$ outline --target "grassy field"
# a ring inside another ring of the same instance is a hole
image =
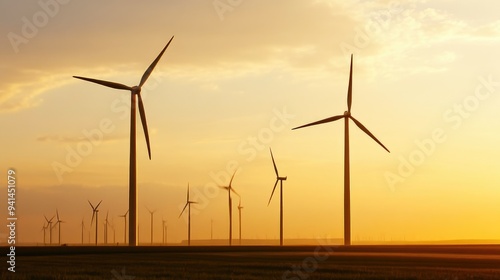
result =
[[[496,245],[427,246],[419,245],[415,246],[294,246],[280,248],[272,246],[214,247],[140,247],[136,248],[122,247],[18,247],[16,251],[16,273],[8,272],[6,267],[1,274],[1,279],[175,279],[357,279],[500,279],[500,246]]]

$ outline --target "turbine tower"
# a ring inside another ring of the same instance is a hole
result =
[[[98,208],[102,201],[102,200],[94,207],[92,203],[89,200],[88,202],[90,205],[92,209],[93,214],[92,212],[91,226],[92,226],[94,219],[95,216],[96,224],[95,240],[95,244],[97,247],[98,239],[98,212],[99,212]]]
[[[271,148],[270,147],[270,151],[274,168],[276,175],[276,181],[274,186],[270,197],[268,202],[268,206],[269,206],[278,182],[280,182],[280,246],[283,246],[283,181],[287,180],[287,176],[284,177],[280,176],[275,162]]]
[[[179,218],[181,217],[187,206],[188,210],[188,246],[190,246],[190,244],[191,222],[190,224],[191,219],[190,210],[191,204],[196,203],[198,202],[192,201],[189,198],[189,183],[188,185],[187,192],[187,196],[186,203],[184,207],[179,216]]]
[[[350,216],[350,168],[349,145],[349,118],[364,132],[388,152],[390,152],[367,128],[351,115],[352,93],[352,84],[353,62],[353,55],[351,55],[350,74],[349,79],[347,101],[348,110],[343,113],[345,114],[331,117],[294,128],[293,130],[305,127],[326,123],[335,121],[343,118],[345,126],[344,145],[344,245],[351,245]]]
[[[151,246],[153,243],[153,216],[156,211],[156,209],[153,211],[152,211],[148,208],[146,206],[146,210],[147,209],[151,216]]]
[[[237,170],[235,170],[231,178],[228,186],[223,186],[219,187],[222,188],[228,191],[228,195],[229,213],[229,246],[233,245],[232,244],[232,205],[231,192],[233,192],[237,195],[239,196],[239,195],[234,189],[232,186],[232,182],[234,177]]]
[[[239,245],[241,245],[242,239],[242,225],[241,214],[241,210],[245,207],[241,206],[241,199],[240,197],[238,206],[239,218]]]
[[[129,208],[130,212],[129,241],[129,246],[137,246],[138,242],[136,233],[137,233],[138,224],[137,217],[137,197],[136,174],[136,96],[138,96],[138,104],[140,116],[146,140],[149,158],[151,160],[151,152],[147,125],[145,112],[141,94],[141,89],[149,77],[174,37],[172,37],[156,58],[144,73],[138,86],[131,87],[123,84],[77,76],[72,76],[75,78],[99,84],[108,87],[121,90],[129,90],[131,93],[131,112],[130,135],[130,150],[129,173]]]

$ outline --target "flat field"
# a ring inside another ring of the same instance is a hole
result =
[[[16,273],[9,272],[6,265],[1,273],[1,279],[135,279],[323,279],[500,279],[500,245],[414,245],[338,246],[319,246],[287,246],[283,247],[269,246],[197,246],[193,247],[169,246],[146,246],[136,247],[106,246],[16,247]],[[7,251],[7,247],[3,247],[3,252]]]

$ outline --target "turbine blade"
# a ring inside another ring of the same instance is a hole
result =
[[[147,80],[154,69],[158,62],[161,58],[163,54],[168,47],[172,40],[173,40],[174,36],[173,35],[167,44],[156,58],[148,68],[143,75],[140,82],[139,87],[143,87],[142,86]]]
[[[102,199],[97,205],[95,208],[97,211],[97,209],[102,202]]]
[[[375,136],[364,126],[357,120],[354,117],[350,116],[350,117],[359,128],[367,134],[380,145],[388,152],[390,153],[390,152]]]
[[[326,123],[335,121],[344,117],[344,115],[339,115],[331,117],[321,120],[311,123],[297,127],[293,128],[292,130],[298,129],[310,126]]]
[[[91,225],[92,227],[93,223],[95,215],[95,210],[93,210],[93,212],[91,220]]]
[[[147,145],[149,158],[151,161],[151,153],[149,137],[146,118],[143,102],[142,99],[140,92],[138,95],[139,103],[139,111],[141,119],[142,124],[144,131],[145,136]]]
[[[45,215],[44,216],[44,217],[47,222],[48,224],[49,222],[49,221]]]
[[[352,111],[351,110],[352,98],[352,83],[353,65],[353,54],[351,54],[350,74],[349,78],[348,93],[347,102],[348,108],[348,112]]]
[[[270,203],[274,193],[279,180],[280,179],[277,179],[274,186],[270,197],[268,203],[268,207]]]
[[[230,190],[240,197],[240,196],[232,187]]]
[[[235,172],[236,174],[237,170],[235,170],[230,180],[229,186],[227,187],[231,188],[233,179],[235,175]]]
[[[118,83],[107,81],[90,78],[83,77],[77,76],[72,76],[75,78],[91,82],[95,83],[108,87],[116,89],[125,90],[132,90],[132,88],[128,86]]]
[[[126,216],[128,214],[129,210],[127,210],[124,216]]]
[[[178,218],[180,218],[183,213],[189,204],[189,203],[188,201],[185,205]]]
[[[93,210],[95,209],[91,202],[88,200],[89,205],[90,205]]]
[[[275,171],[277,177],[279,177],[278,170],[276,165],[275,162],[271,148],[270,147],[270,151],[272,159],[273,164]]]
[[[58,222],[60,220],[59,217],[58,213],[58,209],[56,209],[56,214]]]
[[[189,203],[189,184],[188,182],[187,195],[187,200]]]

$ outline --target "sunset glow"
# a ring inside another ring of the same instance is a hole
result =
[[[118,242],[123,243],[124,215],[128,208],[128,177],[130,118],[130,94],[72,78],[76,75],[134,85],[171,37],[175,36],[142,91],[149,130],[152,156],[150,161],[139,116],[137,120],[137,176],[140,243],[150,243],[150,209],[154,209],[154,242],[162,242],[162,219],[168,227],[168,242],[176,243],[187,240],[187,213],[178,218],[186,203],[186,189],[189,182],[190,199],[199,203],[190,205],[191,240],[210,240],[212,224],[214,240],[228,238],[228,209],[226,186],[236,170],[232,186],[241,197],[244,239],[279,239],[279,191],[267,206],[276,177],[269,150],[271,146],[281,176],[287,176],[284,189],[284,239],[335,238],[343,238],[344,121],[292,131],[294,127],[343,113],[346,109],[350,56],[354,53],[352,114],[390,150],[390,154],[350,122],[351,220],[352,243],[387,241],[500,240],[500,175],[498,168],[500,133],[500,37],[499,2],[490,0],[472,1],[343,1],[329,0],[307,1],[147,1],[106,1],[96,2],[47,0],[41,1],[4,1],[0,4],[1,32],[0,94],[1,170],[6,178],[8,169],[16,170],[17,186],[18,243],[42,244],[44,220],[58,213],[64,221],[60,242],[80,244],[82,218],[85,224],[84,241],[88,243],[92,211],[87,201],[100,204],[99,231],[108,212]],[[233,195],[233,239],[238,237],[238,197]],[[4,244],[7,229],[0,231]],[[7,211],[1,211],[0,218],[7,219]],[[110,227],[108,240],[114,239]],[[5,201],[5,187],[0,197]]]

